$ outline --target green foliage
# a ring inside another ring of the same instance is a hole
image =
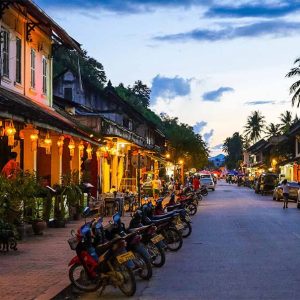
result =
[[[41,192],[41,187],[37,181],[35,174],[27,172],[19,172],[15,178],[8,179],[4,177],[0,177],[0,218],[7,222],[14,223],[19,222],[23,214],[23,207],[25,208],[24,217],[27,221],[32,218],[36,217],[36,213],[37,203],[36,196]]]
[[[245,133],[247,137],[248,137],[250,141],[255,142],[260,138],[264,128],[265,122],[265,117],[258,111],[253,111],[250,116],[248,116],[245,128]]]
[[[292,114],[290,111],[285,111],[285,112],[280,114],[280,121],[281,121],[280,125],[280,129],[283,134],[285,134],[289,132],[290,128],[293,123],[293,119]]]
[[[292,105],[298,104],[297,105],[298,108],[300,104],[300,80],[296,80],[290,87],[290,93],[292,96]],[[294,77],[298,77],[300,74],[300,58],[297,58],[294,63],[296,66],[292,68],[291,69],[286,75],[286,77],[290,78]]]
[[[66,70],[70,70],[76,74],[79,74],[78,61],[80,66],[80,72],[83,84],[89,87],[99,88],[102,89],[106,81],[106,77],[104,69],[102,64],[95,59],[87,55],[87,53],[85,50],[83,55],[78,55],[76,51],[69,50],[63,47],[59,47],[54,53],[54,65],[53,72],[54,78],[59,75]]]
[[[243,157],[243,139],[239,132],[235,132],[232,136],[225,139],[223,146],[223,151],[227,154],[226,158],[225,163],[228,169],[234,169],[239,167],[239,164]]]
[[[280,124],[277,124],[271,123],[267,126],[266,127],[266,133],[265,131],[267,138],[269,138],[275,136],[281,135],[280,134]]]

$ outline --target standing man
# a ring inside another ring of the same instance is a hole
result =
[[[11,152],[9,157],[11,158],[9,160],[3,168],[1,172],[1,174],[5,177],[10,179],[14,179],[18,173],[19,173],[20,169],[18,162],[16,161],[17,157],[17,153],[15,152]]]
[[[200,183],[199,176],[194,176],[193,183],[194,192],[195,191],[197,191],[200,187]]]
[[[284,204],[283,209],[288,208],[289,192],[289,184],[288,186],[287,181],[285,178],[282,183],[283,195],[284,200]]]
[[[155,201],[159,196],[161,191],[162,186],[161,181],[156,174],[155,177],[152,181],[153,197]]]

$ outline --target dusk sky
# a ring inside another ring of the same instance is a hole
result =
[[[131,85],[137,80],[141,80],[152,89],[151,108],[158,113],[164,112],[172,116],[177,116],[181,122],[187,123],[195,128],[209,144],[213,154],[219,153],[222,142],[236,131],[242,132],[247,117],[253,110],[260,110],[266,117],[267,122],[278,122],[280,113],[291,109],[295,114],[297,110],[292,108],[290,102],[289,87],[292,81],[284,77],[300,54],[299,40],[300,36],[300,1],[268,0],[263,1],[231,0],[224,1],[202,0],[78,0],[71,1],[53,0],[36,0],[35,2],[52,17],[94,57],[103,64],[108,78],[115,86],[122,82],[126,85]]]

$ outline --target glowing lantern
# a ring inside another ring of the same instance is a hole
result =
[[[44,145],[46,150],[46,154],[50,154],[51,152],[52,141],[49,136],[49,135],[48,131],[44,140]]]
[[[81,159],[83,157],[84,151],[84,145],[82,141],[81,141],[79,145],[78,146],[79,151]]]
[[[14,144],[14,136],[16,132],[16,130],[14,126],[13,121],[10,121],[9,125],[5,128],[5,133],[8,138],[8,146],[13,146]]]
[[[60,136],[57,142],[57,145],[59,149],[59,155],[61,156],[63,154],[63,150],[64,138],[62,135],[61,138]]]
[[[32,151],[36,151],[37,149],[37,145],[38,135],[37,133],[34,133],[30,134],[31,145],[31,149]]]
[[[70,152],[70,156],[73,157],[74,156],[75,144],[73,139],[71,138],[69,142],[68,149],[69,147]]]
[[[93,150],[90,144],[88,144],[88,146],[86,150],[88,157],[89,160],[93,159],[92,158],[92,152]]]

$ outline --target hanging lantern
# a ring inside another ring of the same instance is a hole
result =
[[[61,138],[60,136],[57,142],[57,144],[59,151],[59,155],[62,156],[63,152],[64,137],[65,136],[61,136]]]
[[[96,152],[97,159],[100,159],[101,157],[101,148],[98,148]]]
[[[32,151],[36,151],[37,149],[37,145],[38,135],[37,133],[34,133],[30,134],[31,145],[31,149]]]
[[[78,146],[80,157],[82,158],[84,154],[84,145],[82,141],[81,141],[79,145]]]
[[[73,157],[74,156],[75,144],[74,140],[71,138],[70,139],[68,147],[70,151],[70,156]]]
[[[88,144],[88,146],[86,150],[88,157],[89,160],[93,159],[92,158],[92,152],[93,150],[90,144]]]
[[[14,136],[16,132],[16,130],[14,126],[12,119],[7,127],[6,125],[5,132],[5,133],[8,138],[8,146],[13,146],[14,144]]]
[[[52,139],[51,141],[48,131],[44,140],[44,145],[46,150],[46,154],[51,154]]]

